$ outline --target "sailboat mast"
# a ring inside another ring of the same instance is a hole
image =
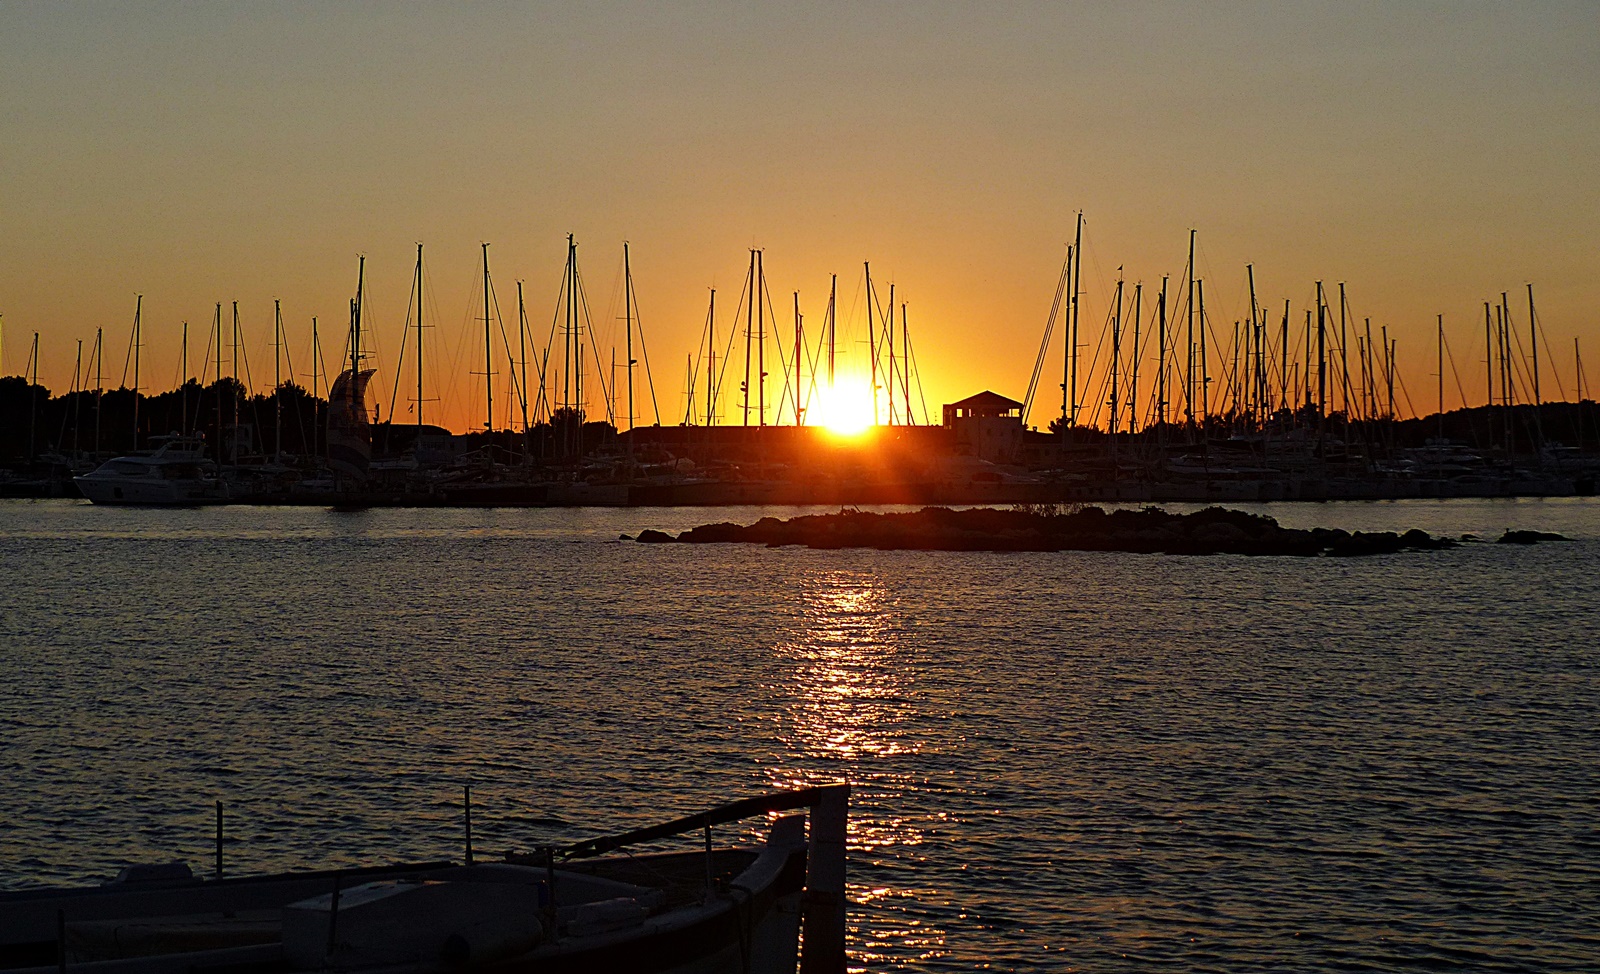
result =
[[[909,328],[906,311],[906,302],[901,302],[901,332],[902,350],[901,363],[902,387],[904,395],[904,425],[912,425],[913,421],[909,388],[910,369],[911,361],[909,347]]]
[[[1200,327],[1199,350],[1199,391],[1202,429],[1209,421],[1209,375],[1207,354],[1208,350],[1206,337],[1207,331],[1204,309],[1203,286],[1203,278],[1194,281],[1198,304],[1198,315]]]
[[[485,359],[486,429],[489,433],[493,433],[493,409],[492,374],[491,299],[488,253],[489,244],[485,241],[482,245],[483,269],[483,297],[485,313]]]
[[[708,363],[707,374],[706,423],[708,427],[714,425],[715,406],[717,391],[717,381],[715,347],[715,297],[716,291],[713,287],[710,292],[708,315]]]
[[[216,427],[217,431],[216,450],[217,463],[220,468],[222,460],[222,441],[223,422],[221,373],[222,339],[221,303],[216,304],[214,321],[216,370],[214,376],[214,394],[216,413]]]
[[[238,462],[240,424],[242,413],[242,402],[244,394],[243,382],[240,376],[240,355],[241,337],[237,305],[237,301],[232,301],[231,353],[230,370],[234,379],[232,421],[232,440],[230,444],[230,457],[234,462]]]
[[[1578,384],[1578,402],[1580,406],[1584,400],[1584,357],[1578,348],[1578,337],[1573,336],[1573,368]],[[38,334],[35,330],[34,337],[34,360],[38,361]],[[34,365],[34,381],[38,382],[38,366]]]
[[[1532,372],[1534,403],[1536,407],[1542,404],[1540,385],[1538,335],[1532,284],[1528,283],[1527,288],[1530,317],[1530,340],[1532,348]]]
[[[103,391],[103,328],[97,328],[94,352],[96,364],[95,433],[95,453],[99,455],[101,442],[101,426]]]
[[[1289,353],[1288,338],[1288,333],[1291,309],[1290,300],[1286,298],[1284,311],[1280,331],[1280,375],[1281,409],[1287,411],[1289,407],[1289,368],[1288,357]]]
[[[895,284],[891,282],[889,297],[889,307],[886,326],[888,357],[887,401],[889,426],[895,425],[896,410],[895,405],[896,365],[895,336]]]
[[[33,461],[37,454],[36,446],[37,422],[38,348],[39,332],[34,332],[30,356],[32,374],[29,383],[29,413],[30,417],[29,430],[29,462]]]
[[[1119,266],[1119,277],[1115,299],[1115,307],[1112,325],[1112,355],[1110,377],[1110,408],[1109,429],[1112,439],[1112,450],[1115,451],[1115,437],[1119,429],[1120,411],[1119,389],[1120,375],[1122,295],[1124,283],[1122,277],[1122,270]]]
[[[745,334],[746,339],[745,356],[745,376],[742,390],[743,394],[743,407],[742,426],[749,426],[752,361],[754,330],[754,319],[757,281],[756,272],[756,251],[753,247],[750,252],[750,266],[748,274],[749,291],[746,309],[747,315]]]
[[[1488,407],[1486,414],[1489,420],[1490,440],[1490,446],[1493,447],[1493,434],[1494,430],[1493,409],[1495,401],[1494,390],[1494,352],[1490,306],[1489,302],[1485,301],[1484,306],[1485,317],[1486,381],[1486,403]]]
[[[531,455],[529,450],[530,440],[528,409],[527,358],[527,327],[523,287],[523,281],[517,280],[519,348],[521,374],[520,391],[520,402],[524,436],[524,458],[528,459]]]
[[[1069,309],[1071,313],[1070,340],[1071,386],[1071,412],[1065,425],[1075,425],[1078,413],[1079,404],[1077,391],[1080,383],[1079,376],[1079,313],[1081,285],[1081,271],[1083,214],[1081,210],[1077,214],[1074,244],[1072,254],[1074,261],[1074,270],[1071,276],[1070,300]]]
[[[133,331],[133,371],[134,375],[133,398],[133,449],[138,450],[140,367],[142,295],[136,295],[136,310]]]
[[[803,321],[799,304],[799,291],[793,293],[794,309],[795,336],[794,347],[795,375],[794,405],[795,413],[795,425],[800,426],[803,422],[803,411],[801,403],[801,392],[803,377],[802,367],[803,333]]]
[[[274,461],[281,462],[282,402],[281,356],[282,348],[282,334],[281,301],[275,298],[274,303],[275,318],[274,327],[274,402],[275,424]]]
[[[1163,275],[1161,289],[1158,296],[1158,357],[1157,424],[1164,437],[1165,427],[1167,422],[1168,374],[1166,366],[1167,354],[1167,299],[1168,277]]]
[[[1504,374],[1502,389],[1506,393],[1508,406],[1515,402],[1515,365],[1512,353],[1514,335],[1512,331],[1513,325],[1509,309],[1508,292],[1502,292],[1501,306],[1503,314],[1502,336],[1503,348],[1502,358]]]
[[[876,343],[876,328],[875,305],[870,274],[870,262],[864,262],[864,269],[866,285],[866,297],[868,325],[870,374],[873,403],[873,425],[878,426],[878,390],[879,386],[877,373],[878,359]]]
[[[1140,326],[1142,295],[1142,281],[1136,282],[1133,309],[1134,332],[1133,337],[1133,354],[1130,390],[1128,401],[1129,412],[1128,431],[1130,435],[1137,432],[1138,385],[1140,350]]]
[[[1350,391],[1348,370],[1347,347],[1347,317],[1346,312],[1347,302],[1345,281],[1338,284],[1340,301],[1339,323],[1341,370],[1341,382],[1342,394],[1341,403],[1347,425],[1348,425],[1350,408],[1349,399]]]
[[[180,367],[181,373],[180,396],[180,425],[179,430],[184,434],[188,434],[189,430],[187,422],[187,384],[189,380],[188,359],[188,324],[186,320],[182,324],[182,333],[180,351]]]
[[[757,249],[756,260],[758,286],[753,294],[756,305],[757,337],[758,409],[758,426],[765,426],[765,380],[767,373],[764,366],[766,289],[764,275],[764,252]]]
[[[1370,325],[1370,316],[1364,319],[1365,336],[1364,354],[1364,418],[1369,419],[1376,418],[1378,411],[1378,402],[1374,353],[1375,346]]]
[[[828,386],[831,391],[835,382],[836,315],[837,308],[836,299],[837,274],[832,274],[831,278],[828,311]]]
[[[319,444],[323,419],[319,414],[324,411],[319,403],[319,367],[322,361],[317,316],[312,317],[312,333],[313,343],[312,347],[313,383],[312,397],[313,413],[313,434],[312,441],[313,453],[320,458],[322,453]]]
[[[624,241],[624,264],[625,276],[624,287],[626,326],[626,362],[628,421],[629,430],[633,430],[635,419],[633,371],[635,362],[633,351],[633,311],[632,300],[633,294],[629,245]],[[631,453],[632,447],[632,438],[630,436],[629,447]]]
[[[1062,402],[1061,413],[1061,423],[1063,438],[1071,416],[1073,350],[1072,349],[1071,316],[1071,296],[1074,290],[1072,281],[1073,247],[1069,244],[1067,248],[1064,276],[1068,303],[1063,323],[1064,340],[1063,345],[1063,379],[1061,385]]]
[[[80,425],[79,404],[82,397],[82,384],[79,377],[82,373],[82,340],[78,338],[72,387],[73,411],[73,439],[72,460],[74,464],[78,462],[80,445],[79,441]]]
[[[1443,374],[1444,356],[1444,340],[1442,318],[1442,313],[1437,316],[1437,331],[1436,335],[1437,343],[1437,363],[1438,379],[1437,383],[1438,399],[1438,417],[1439,437],[1442,441],[1444,437],[1444,378]]]
[[[1386,372],[1385,376],[1387,392],[1387,419],[1392,423],[1395,418],[1394,385],[1394,372],[1397,341],[1392,342],[1388,339],[1387,326],[1383,326],[1382,330],[1386,351]]]
[[[424,382],[423,359],[423,317],[424,297],[423,244],[419,242],[417,246],[416,291],[416,299],[417,311],[415,323],[416,327],[416,353],[417,383],[416,423],[420,445],[421,430],[424,424]]]
[[[1256,294],[1253,272],[1253,264],[1247,264],[1247,277],[1251,309],[1250,337],[1254,352],[1254,363],[1251,374],[1251,390],[1248,398],[1252,419],[1256,420],[1260,419],[1262,369],[1261,364],[1261,330],[1259,322],[1260,314]]]

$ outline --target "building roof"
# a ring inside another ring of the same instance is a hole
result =
[[[956,408],[967,409],[1000,410],[1021,409],[1024,404],[986,390],[950,405]]]

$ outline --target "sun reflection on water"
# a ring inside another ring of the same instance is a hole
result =
[[[849,937],[852,969],[880,964],[912,947],[924,960],[945,955],[944,930],[904,911],[907,902],[938,897],[935,890],[912,889],[884,879],[900,872],[925,840],[923,819],[903,806],[904,800],[922,790],[907,758],[922,754],[926,745],[916,727],[922,715],[916,699],[917,663],[899,607],[876,573],[829,570],[803,579],[793,628],[782,635],[774,651],[790,665],[776,696],[786,701],[778,733],[787,753],[767,772],[773,786],[791,788],[848,779],[854,787],[848,838],[852,874],[848,892],[852,904]]]

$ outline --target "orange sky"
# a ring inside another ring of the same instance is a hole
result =
[[[296,372],[306,373],[311,316],[341,341],[359,252],[365,254],[384,408],[387,413],[417,241],[428,247],[430,404],[456,429],[481,424],[479,244],[488,240],[500,309],[511,314],[520,277],[540,346],[548,334],[569,231],[575,235],[604,358],[617,331],[621,241],[628,240],[663,422],[681,419],[685,366],[704,325],[708,288],[719,289],[718,333],[725,338],[752,246],[760,247],[785,335],[797,289],[808,329],[822,323],[830,272],[839,274],[842,368],[863,368],[862,260],[907,303],[929,409],[984,388],[1022,398],[1077,210],[1086,212],[1083,341],[1098,339],[1119,265],[1150,290],[1183,274],[1188,228],[1197,228],[1209,316],[1221,334],[1249,312],[1243,265],[1253,261],[1261,302],[1300,321],[1316,280],[1347,283],[1353,313],[1396,336],[1405,385],[1419,410],[1432,410],[1434,315],[1441,313],[1469,399],[1482,398],[1482,301],[1509,290],[1515,323],[1526,328],[1526,283],[1532,281],[1555,366],[1544,360],[1546,397],[1573,393],[1572,338],[1600,364],[1600,180],[1600,8],[1592,4],[1064,4],[680,5],[205,6],[135,4],[0,6],[0,294],[6,374],[22,372],[34,331],[40,332],[41,381],[58,391],[69,386],[75,345],[105,327],[107,381],[121,378],[136,292],[144,294],[146,384],[165,389],[177,377],[180,322],[203,334],[216,301],[238,301],[256,387],[270,386],[273,298],[281,299]],[[1059,409],[1059,340],[1032,423]],[[723,416],[736,419],[730,378]]]

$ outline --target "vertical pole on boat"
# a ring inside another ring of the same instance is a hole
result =
[[[65,973],[67,965],[67,950],[66,927],[64,910],[57,909],[57,949],[58,971]]]
[[[1206,334],[1207,330],[1204,310],[1203,279],[1198,279],[1193,283],[1196,289],[1200,330],[1199,345],[1199,387],[1200,423],[1203,430],[1209,419],[1209,381]]]
[[[1136,282],[1134,298],[1133,317],[1134,328],[1133,341],[1133,353],[1130,390],[1128,400],[1129,411],[1128,424],[1128,431],[1131,435],[1137,432],[1138,420],[1137,409],[1140,342],[1140,326],[1142,282]]]
[[[471,803],[471,785],[464,785],[464,819],[465,841],[465,863],[470,866],[474,864],[472,836]]]
[[[714,897],[715,891],[712,846],[712,837],[711,826],[709,821],[704,827],[705,878],[706,884],[705,901],[709,903]]]
[[[1077,392],[1079,385],[1079,308],[1080,304],[1083,213],[1081,209],[1077,215],[1073,250],[1072,254],[1074,262],[1068,309],[1071,314],[1070,331],[1071,391],[1072,409],[1066,425],[1075,425],[1079,404]]]
[[[274,325],[274,417],[275,434],[274,447],[274,462],[281,462],[282,402],[281,358],[283,345],[282,334],[281,301],[275,298],[274,303],[275,320]]]
[[[1318,425],[1320,429],[1327,411],[1326,354],[1326,308],[1322,282],[1316,282],[1317,320],[1316,344],[1317,354],[1317,405]]]
[[[1252,372],[1250,401],[1252,417],[1259,420],[1261,400],[1261,381],[1263,374],[1261,354],[1261,327],[1257,322],[1262,318],[1256,296],[1253,274],[1253,264],[1247,264],[1247,277],[1251,306],[1251,340],[1254,350],[1254,368]]]
[[[1538,343],[1538,331],[1534,304],[1532,283],[1527,283],[1530,318],[1530,339],[1532,346],[1532,372],[1534,399],[1534,403],[1536,407],[1542,404],[1540,387]]]
[[[189,380],[188,367],[188,324],[185,320],[182,324],[182,335],[180,356],[181,360],[180,409],[180,430],[185,436],[190,432],[187,423],[187,385]]]
[[[79,409],[83,391],[80,379],[82,372],[82,339],[78,339],[72,385],[73,416],[72,421],[73,429],[72,462],[77,464],[80,445],[79,439],[80,423]]]
[[[332,959],[336,946],[337,920],[341,897],[342,877],[342,871],[335,871],[328,918],[328,928],[325,957],[327,961],[326,967],[332,969]]]
[[[1444,385],[1443,376],[1444,354],[1443,349],[1444,341],[1442,319],[1442,313],[1437,316],[1437,358],[1438,380],[1438,415],[1439,437],[1443,447],[1444,431]]]
[[[530,462],[532,456],[528,409],[529,387],[527,376],[527,336],[529,331],[525,308],[523,289],[523,280],[516,281],[517,289],[519,345],[521,376],[519,394],[524,441],[523,451],[525,462]],[[419,355],[419,402],[421,398],[420,355]],[[420,405],[419,408],[418,428],[420,444],[421,426]],[[535,409],[535,419],[538,415],[537,403]]]
[[[1162,286],[1158,299],[1158,326],[1157,423],[1164,439],[1164,428],[1167,422],[1168,389],[1167,356],[1167,337],[1166,302],[1168,278],[1163,274]]]
[[[1288,358],[1289,354],[1288,335],[1290,312],[1290,299],[1285,299],[1285,308],[1280,331],[1280,409],[1287,411],[1289,407],[1289,365]]]
[[[800,974],[842,974],[845,969],[845,846],[850,785],[842,784],[822,788],[816,804],[810,808],[810,835],[807,862],[806,890],[804,895],[803,944],[799,968]]]
[[[237,310],[237,301],[232,301],[232,318],[230,370],[235,380],[232,417],[232,441],[230,447],[230,457],[236,464],[238,460],[238,444],[241,410],[242,384],[238,381],[240,365],[240,335],[239,318]]]
[[[1069,299],[1063,324],[1063,329],[1066,340],[1063,344],[1063,380],[1061,384],[1062,396],[1061,426],[1064,439],[1070,415],[1070,396],[1071,368],[1073,359],[1071,345],[1071,307]],[[1073,256],[1072,245],[1068,244],[1064,277],[1070,291]]]
[[[760,250],[756,251],[757,270],[757,285],[752,297],[756,304],[757,341],[758,426],[765,426],[765,380],[767,376],[764,363],[765,335],[765,304],[764,252]]]
[[[895,337],[895,284],[891,282],[889,293],[889,309],[886,325],[888,356],[888,377],[887,381],[888,401],[888,425],[895,425],[895,396],[896,370]]]
[[[873,426],[878,425],[878,390],[879,386],[877,373],[878,355],[876,344],[876,323],[872,283],[870,276],[870,262],[864,262],[865,287],[868,324],[870,377],[873,401]]]
[[[754,327],[754,303],[756,299],[754,295],[757,286],[756,269],[756,252],[753,247],[750,252],[750,268],[748,274],[749,289],[745,335],[745,374],[742,392],[743,405],[742,412],[742,426],[749,426],[750,402],[750,390]]]
[[[1348,428],[1350,409],[1349,399],[1350,391],[1348,371],[1347,343],[1348,339],[1347,322],[1347,306],[1346,283],[1339,281],[1340,311],[1339,315],[1341,398],[1341,407],[1345,415],[1346,428]]]
[[[132,351],[133,357],[133,448],[136,452],[138,448],[140,365],[142,294],[136,296],[136,309],[133,333]],[[1530,286],[1530,310],[1531,306],[1531,284]]]
[[[485,314],[485,362],[486,421],[485,428],[488,433],[493,434],[492,353],[490,280],[488,258],[488,242],[482,243],[483,264],[483,282]]]
[[[423,244],[419,242],[417,246],[416,295],[417,300],[416,331],[417,394],[416,421],[418,436],[417,443],[421,444],[421,433],[424,422],[423,412],[424,408],[423,339],[422,331],[423,323]]]
[[[633,449],[633,439],[631,435],[635,417],[633,371],[635,361],[633,351],[633,319],[631,267],[628,242],[624,240],[624,290],[626,325],[626,371],[627,383],[628,427],[630,432],[629,451],[631,456]]]
[[[836,312],[836,295],[837,275],[833,274],[831,278],[828,317],[828,385],[830,392],[834,384],[835,366]]]
[[[804,413],[801,403],[800,391],[803,379],[802,366],[803,338],[803,317],[800,310],[799,301],[799,291],[794,291],[794,311],[795,333],[794,352],[795,370],[795,396],[794,400],[795,416],[795,425],[799,426],[803,424]]]
[[[911,359],[909,345],[909,328],[906,315],[907,307],[906,303],[902,301],[901,305],[902,379],[902,388],[904,400],[904,425],[913,425],[912,409],[909,391],[910,369]]]
[[[100,462],[98,456],[101,445],[101,423],[103,391],[103,375],[102,371],[103,361],[103,328],[97,328],[95,345],[96,373],[95,422],[95,441],[96,463]]]
[[[1194,279],[1194,248],[1196,231],[1191,227],[1189,246],[1188,265],[1186,269],[1187,287],[1187,300],[1186,304],[1187,322],[1185,379],[1185,417],[1186,425],[1191,434],[1194,428],[1195,415],[1194,404],[1194,368],[1195,360],[1194,315],[1195,286]]]
[[[39,333],[35,332],[33,338],[30,359],[32,366],[32,372],[29,384],[29,450],[28,459],[31,464],[36,457],[37,422],[38,348]],[[1575,356],[1577,351],[1576,338],[1575,340]],[[1581,403],[1581,381],[1579,399]],[[1581,364],[1579,370],[1581,375]]]
[[[221,880],[224,872],[223,863],[223,844],[224,840],[223,819],[223,802],[217,799],[215,806],[215,879]]]
[[[321,424],[323,420],[318,402],[319,391],[319,364],[321,356],[317,317],[313,315],[312,322],[312,349],[313,381],[312,400],[313,420],[312,451],[314,456],[320,457],[322,452],[318,448],[318,442],[321,438]]]
[[[545,856],[547,898],[546,905],[546,929],[554,936],[557,930],[556,876],[554,866],[554,847],[546,846],[544,850]]]
[[[714,420],[717,391],[717,378],[714,334],[715,324],[715,287],[710,292],[708,315],[707,345],[708,349],[707,390],[707,419],[705,424],[709,427],[714,425]]]
[[[221,305],[219,301],[215,307],[214,323],[215,339],[214,343],[216,364],[214,378],[214,395],[216,414],[216,461],[219,471],[223,461],[222,448],[223,422],[221,372],[222,348],[222,330]]]

